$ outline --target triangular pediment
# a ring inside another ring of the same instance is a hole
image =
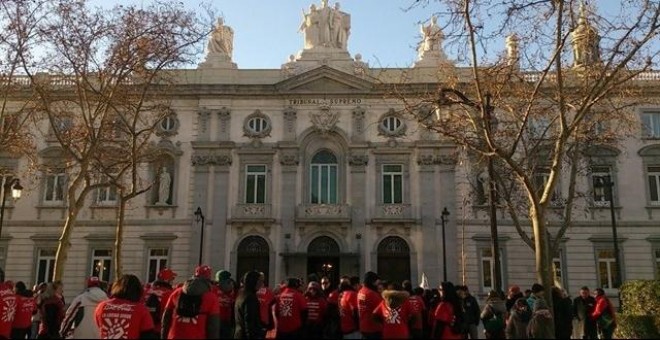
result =
[[[373,82],[325,65],[302,73],[275,84],[276,89],[280,92],[307,93],[342,93],[367,92],[372,90]]]

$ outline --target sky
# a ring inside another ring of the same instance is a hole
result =
[[[240,69],[277,69],[288,60],[289,55],[298,53],[303,48],[303,34],[297,30],[301,23],[303,10],[309,12],[309,6],[313,3],[320,7],[320,0],[207,0],[218,14],[224,18],[225,24],[234,29],[234,47],[233,60]],[[428,23],[433,13],[438,11],[438,1],[416,1],[421,3],[430,2],[428,6],[411,6],[416,0],[329,0],[329,6],[334,7],[335,2],[340,2],[341,10],[351,15],[351,28],[348,40],[348,50],[352,57],[359,52],[364,60],[372,67],[409,67],[417,60],[416,46],[421,39],[420,23]],[[149,4],[152,0],[90,0],[93,5],[108,6],[119,4]],[[612,12],[621,2],[614,0],[591,0],[602,12]],[[201,0],[178,0],[191,10],[200,10]],[[505,49],[503,37],[501,43],[493,45],[500,47],[493,53],[499,53]],[[454,59],[449,51],[449,58]],[[443,26],[439,19],[438,25]],[[199,61],[203,60],[202,54]]]

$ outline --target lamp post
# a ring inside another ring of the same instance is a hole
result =
[[[614,183],[609,176],[600,176],[596,178],[594,188],[597,194],[606,197],[609,204],[611,219],[614,252],[616,269],[615,272],[615,278],[617,287],[611,287],[613,288],[617,288],[622,284],[622,279],[619,248],[617,231],[615,211],[613,197],[613,189]]]
[[[446,207],[445,206],[441,214],[442,233],[443,245],[443,282],[447,282],[447,270],[446,249],[446,239],[445,234],[446,223],[450,214]]]
[[[493,258],[493,277],[494,275],[493,290],[501,293],[502,282],[500,257],[497,222],[497,208],[495,204],[496,192],[496,184],[494,178],[493,155],[495,151],[491,145],[488,150],[490,153],[487,160],[487,169],[489,180],[489,191],[488,195],[489,199],[490,233],[491,235],[491,251]],[[438,101],[437,106],[448,106],[456,104],[460,104],[470,106],[478,110],[483,110],[483,126],[487,136],[491,136],[497,125],[497,119],[492,115],[494,108],[491,104],[491,96],[488,92],[485,96],[485,105],[472,101],[463,93],[457,90],[449,88],[443,88],[441,91],[441,97]],[[450,94],[458,97],[458,100],[446,98]],[[435,112],[439,117],[439,111]]]
[[[202,263],[203,246],[204,238],[204,228],[205,218],[202,212],[200,207],[198,207],[194,213],[194,214],[196,218],[196,222],[199,223],[201,222],[200,235],[199,257],[199,259],[198,264],[201,265]]]
[[[11,190],[11,195],[13,199],[19,199],[21,196],[23,188],[20,184],[19,178],[13,178],[8,181],[6,176],[2,176],[2,184],[0,187],[1,200],[0,211],[0,239],[2,235],[2,231],[6,201],[7,195],[6,194],[7,190]]]

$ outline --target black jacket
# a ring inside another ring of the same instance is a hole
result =
[[[479,325],[481,309],[475,297],[470,294],[463,299],[461,301],[464,313],[464,319],[466,324],[470,324]]]
[[[260,303],[257,297],[256,293],[241,291],[238,296],[235,302],[235,324],[234,339],[261,339],[265,338],[265,329],[260,318]]]

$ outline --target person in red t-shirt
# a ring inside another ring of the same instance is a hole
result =
[[[141,301],[143,290],[141,282],[135,275],[126,274],[121,277],[112,285],[111,298],[100,302],[96,308],[95,315],[95,320],[100,332],[100,339],[131,339],[148,338],[152,336],[154,327],[153,321],[148,309]]]
[[[328,304],[321,290],[321,287],[318,282],[313,281],[309,283],[308,288],[305,294],[306,304],[308,312],[307,320],[305,326],[305,338],[315,338],[319,339],[322,338],[327,315],[326,314],[328,308]]]
[[[235,283],[233,279],[231,279],[231,273],[225,270],[221,270],[216,273],[215,277],[217,285],[216,293],[218,297],[220,309],[219,319],[220,317],[220,338],[225,339],[234,337],[234,306],[236,298],[236,294]]]
[[[262,272],[260,272],[260,278],[263,283],[263,287],[259,288],[256,294],[260,303],[260,316],[262,324],[266,327],[267,330],[271,330],[275,328],[273,315],[272,313],[273,307],[276,303],[275,296],[272,290],[267,286],[267,282],[265,282],[265,274]]]
[[[377,292],[377,288],[380,278],[375,272],[369,271],[365,274],[363,287],[358,292],[358,303],[359,315],[360,331],[364,339],[381,339],[382,325],[374,320],[373,316],[373,312],[382,300],[381,295]]]
[[[195,269],[195,273],[192,279],[186,281],[182,287],[178,288],[171,294],[166,306],[163,316],[161,334],[161,339],[218,339],[220,334],[220,321],[219,317],[220,311],[219,303],[217,294],[212,289],[213,285],[211,279],[211,267],[204,265],[200,265]],[[202,303],[197,306],[194,302],[197,300]]]
[[[352,277],[342,277],[339,288],[339,304],[340,324],[340,328],[343,335],[343,339],[360,339],[361,335],[359,331],[359,316],[358,309],[357,292],[359,288],[359,279],[356,275]]]
[[[24,282],[19,281],[15,284],[14,291],[16,295],[16,314],[12,325],[11,338],[14,339],[20,339],[31,338],[31,320],[33,313],[35,313],[37,309],[32,292],[28,290]]]
[[[143,300],[150,312],[154,325],[154,332],[160,337],[162,316],[169,297],[174,290],[172,285],[178,274],[169,268],[165,267],[157,274],[157,279],[152,283],[144,286],[149,287],[145,292]]]
[[[455,318],[455,313],[462,313],[462,307],[454,285],[450,282],[442,282],[439,290],[441,301],[436,308],[433,314],[433,321],[431,337],[433,339],[463,339],[463,335],[455,333],[452,329],[451,325]]]
[[[405,280],[402,284],[404,290],[410,294],[409,301],[411,305],[413,314],[415,315],[415,321],[413,325],[411,325],[411,335],[413,339],[423,339],[423,321],[426,320],[426,307],[423,298],[424,289],[420,287],[416,287],[413,291],[412,283],[408,280]]]
[[[9,339],[11,334],[13,322],[15,318],[17,298],[13,291],[11,283],[5,282],[5,276],[4,272],[0,267],[0,317],[0,339]]]
[[[300,279],[294,278],[289,278],[287,285],[281,292],[278,297],[276,306],[277,320],[277,339],[299,339],[302,335],[302,326],[306,323],[307,315],[307,303],[303,295],[300,291],[301,284]]]
[[[373,312],[376,319],[383,324],[382,335],[384,339],[410,339],[410,325],[415,319],[409,300],[409,294],[402,289],[401,285],[397,283],[393,283],[382,293],[383,299]]]

